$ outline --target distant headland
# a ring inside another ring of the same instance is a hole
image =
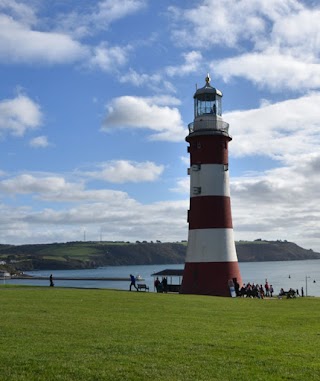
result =
[[[110,241],[106,242],[89,242],[75,242],[44,244],[14,245],[0,245],[0,269],[11,271],[26,271],[46,269],[70,269],[93,268],[104,266],[139,265],[166,264],[179,264],[184,263],[186,254],[187,245],[186,241],[168,243],[140,241],[134,243]],[[292,242],[278,240],[273,242],[259,239],[253,241],[236,241],[236,246],[239,262],[279,261],[320,259],[320,254],[310,249],[305,249]]]

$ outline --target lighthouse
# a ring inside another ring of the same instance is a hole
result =
[[[228,144],[232,139],[229,133],[229,124],[222,120],[222,92],[211,86],[209,73],[205,80],[205,86],[196,90],[194,97],[194,121],[188,125],[189,133],[185,140],[189,143],[188,150],[190,157],[190,167],[188,171],[190,178],[190,206],[188,212],[188,224],[189,224],[187,253],[180,293],[185,294],[195,294],[221,296],[230,296],[234,285],[242,283],[236,251],[233,232],[229,183]]]

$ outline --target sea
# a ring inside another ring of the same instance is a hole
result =
[[[167,265],[162,265],[117,266],[101,267],[94,269],[70,270],[48,270],[30,271],[26,274],[39,277],[45,277],[45,279],[0,279],[0,283],[13,284],[18,284],[42,286],[49,286],[49,275],[53,275],[55,286],[60,287],[92,288],[105,289],[128,290],[130,285],[129,278],[130,274],[141,277],[141,283],[145,283],[149,288],[150,292],[154,292],[154,273],[167,269],[183,269],[185,264]],[[244,283],[258,283],[264,285],[266,280],[273,286],[276,296],[282,287],[285,291],[291,288],[300,292],[303,287],[304,295],[320,297],[320,259],[318,260],[286,261],[258,262],[243,262],[239,263],[241,275]],[[87,280],[72,280],[74,278],[126,278],[129,280],[97,280],[93,279]],[[169,283],[179,284],[182,279],[176,278],[168,279]],[[70,280],[60,280],[59,277],[69,278]]]

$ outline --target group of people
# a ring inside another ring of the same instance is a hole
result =
[[[266,279],[264,287],[262,284],[255,283],[251,283],[243,284],[241,288],[240,288],[239,284],[236,284],[235,287],[237,296],[241,297],[245,297],[258,298],[262,299],[265,297],[273,297],[274,290],[272,285],[269,285],[268,281]]]
[[[164,293],[162,292],[167,293],[168,291],[168,286],[167,279],[168,278],[164,277],[161,282],[158,277],[157,277],[155,281],[154,282],[154,286],[157,292]],[[131,291],[133,286],[136,290],[138,290],[138,288],[136,285],[136,279],[134,275],[130,274],[130,279],[131,281],[129,290]]]
[[[154,286],[157,292],[164,293],[162,292],[167,293],[168,289],[167,279],[168,278],[164,277],[161,282],[158,277],[157,277],[154,282]]]
[[[258,298],[262,299],[265,297],[273,297],[274,291],[273,286],[269,284],[267,280],[266,280],[264,285],[256,283],[251,283],[243,284],[241,288],[236,281],[234,285],[235,287],[236,295],[240,297],[245,297]],[[280,298],[285,297],[289,298],[293,298],[300,296],[298,288],[295,290],[290,287],[289,291],[285,291],[282,287],[278,296]],[[304,297],[304,291],[302,286],[301,289],[301,296]]]

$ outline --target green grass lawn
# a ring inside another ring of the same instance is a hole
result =
[[[54,380],[96,381],[105,380],[182,380],[231,380],[235,381],[282,380],[320,380],[320,298],[309,298],[273,300],[238,299],[199,296],[120,291],[33,287],[1,287],[0,292],[0,379],[13,381]]]

